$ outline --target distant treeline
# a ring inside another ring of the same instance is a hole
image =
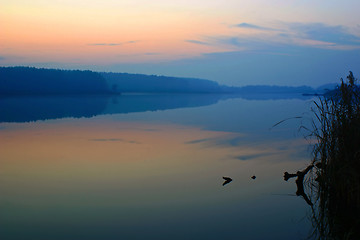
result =
[[[92,94],[109,93],[110,90],[105,79],[98,73],[90,71],[68,70],[46,69],[40,69],[28,67],[0,67],[0,94],[9,95],[20,94],[18,95],[28,94],[32,95],[45,94]]]
[[[184,78],[139,74],[117,73],[94,72],[90,71],[47,69],[41,69],[29,67],[0,67],[0,95],[38,95],[81,94],[100,94],[136,92],[149,93],[226,93],[246,95],[249,94],[277,94],[281,93],[292,94],[299,94],[304,93],[308,94],[323,93],[323,89],[316,89],[306,86],[295,87],[285,86],[255,86],[233,87],[220,85],[216,82],[208,80],[192,78]]]
[[[192,78],[182,78],[162,76],[138,74],[118,73],[100,73],[107,80],[113,91],[128,92],[151,92],[158,93],[165,92],[169,93],[173,92],[182,93],[220,93],[243,94],[262,94],[267,93],[272,94],[285,93],[289,94],[296,93],[306,93],[311,94],[323,91],[320,89],[314,89],[308,86],[290,87],[292,86],[279,86],[259,85],[239,87],[231,87],[223,85],[220,85],[216,82],[208,80]]]
[[[222,87],[216,82],[207,80],[190,78],[182,78],[162,76],[152,75],[137,74],[119,73],[101,73],[102,76],[107,80],[113,91],[128,92],[155,92],[180,93],[186,93],[190,92],[195,93],[217,93],[222,92]]]
[[[128,92],[161,93],[216,93],[222,92],[223,87],[213,81],[199,79],[170,77],[162,76],[137,74],[119,73],[101,73],[89,71],[49,69],[41,69],[30,67],[0,67],[0,95],[38,95],[47,94],[51,95],[62,94],[99,94]]]

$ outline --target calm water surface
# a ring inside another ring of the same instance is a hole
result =
[[[134,95],[115,98],[57,99],[50,98],[0,99],[0,107],[5,114],[0,125],[0,240],[50,240],[173,239],[307,239],[311,229],[309,208],[304,200],[295,196],[296,188],[294,181],[285,182],[282,177],[284,171],[294,172],[305,167],[310,159],[309,146],[298,129],[308,116],[310,100],[250,100],[217,96],[150,96]],[[304,120],[298,119],[290,120],[271,129],[273,125],[284,119],[304,115]],[[229,185],[222,186],[224,175],[234,179]],[[83,113],[78,112],[76,104],[82,109]],[[251,179],[254,174],[257,178]]]

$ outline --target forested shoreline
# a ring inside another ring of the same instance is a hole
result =
[[[20,67],[0,67],[0,95],[42,95],[101,94],[140,93],[212,93],[249,95],[250,94],[306,94],[311,95],[325,92],[324,87],[314,88],[307,86],[291,86],[259,85],[245,86],[239,87],[222,85],[214,81],[194,78],[186,78],[152,75],[123,73],[103,72],[96,72],[88,70],[72,70],[50,69],[18,66]]]

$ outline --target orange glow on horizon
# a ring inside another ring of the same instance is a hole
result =
[[[37,8],[28,6],[20,6],[14,7],[8,6],[0,16],[1,22],[5,23],[2,27],[3,34],[1,41],[2,55],[21,56],[38,61],[46,61],[83,62],[100,64],[105,63],[133,62],[171,60],[182,58],[198,56],[204,53],[223,51],[228,51],[228,47],[197,44],[187,42],[187,40],[196,40],[201,36],[226,33],[227,27],[208,17],[181,12],[163,12],[155,10],[149,12],[123,9],[100,11],[94,8],[78,9],[74,10],[68,7],[62,7],[58,8],[50,7]]]
[[[0,64],[13,65],[19,64],[84,66],[89,65],[110,66],[123,63],[161,63],[174,60],[194,58],[213,53],[250,50],[257,49],[255,42],[263,43],[266,47],[268,42],[286,46],[289,45],[338,50],[349,50],[358,49],[358,45],[333,43],[331,35],[322,41],[293,27],[293,23],[313,26],[312,23],[318,23],[324,27],[333,27],[334,32],[339,25],[348,30],[351,35],[358,36],[356,21],[352,18],[343,18],[341,13],[350,14],[348,5],[336,4],[336,8],[330,3],[306,3],[299,8],[298,4],[282,0],[276,3],[270,3],[264,0],[254,1],[218,0],[178,1],[156,0],[152,1],[140,0],[107,1],[93,0],[84,1],[56,0],[52,1],[40,0],[3,0],[0,4]],[[352,0],[354,4],[350,10],[355,11],[357,4]]]

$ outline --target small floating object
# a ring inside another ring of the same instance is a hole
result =
[[[256,179],[256,176],[254,175],[250,178],[255,179]]]
[[[223,186],[231,182],[233,180],[229,177],[224,177],[222,178],[226,181],[222,184]]]

